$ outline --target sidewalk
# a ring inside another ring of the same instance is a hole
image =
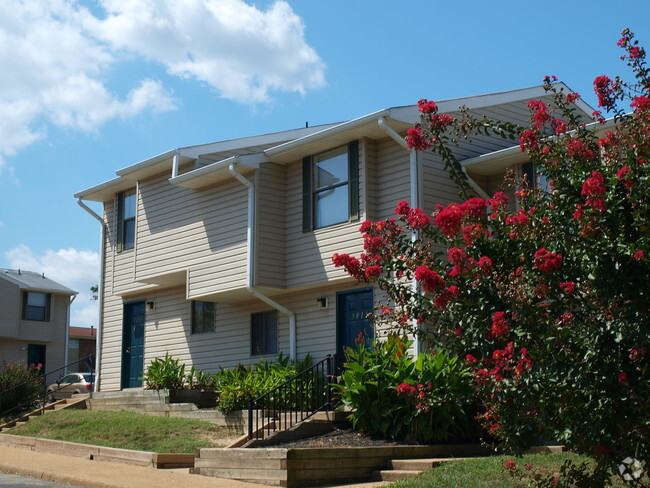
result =
[[[0,472],[10,473],[40,479],[75,485],[87,488],[158,488],[173,487],[210,488],[268,488],[268,485],[256,484],[189,474],[187,470],[164,470],[107,462],[103,462],[54,454],[36,452],[24,449],[0,446]],[[387,484],[379,481],[379,483],[361,483],[337,488],[370,488]]]

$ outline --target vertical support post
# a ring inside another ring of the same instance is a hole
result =
[[[330,384],[332,376],[332,355],[328,353],[326,364],[327,364],[326,385],[326,411],[329,412],[331,407],[331,384]]]
[[[253,436],[253,399],[249,400],[248,409],[248,440],[252,440]]]

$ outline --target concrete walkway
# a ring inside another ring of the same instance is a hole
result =
[[[15,474],[40,479],[90,488],[155,488],[176,487],[207,488],[268,488],[268,485],[255,484],[188,474],[188,470],[163,470],[115,463],[94,461],[86,459],[32,451],[24,449],[0,446],[0,472]],[[370,488],[386,485],[385,481],[342,486],[338,484],[338,488]]]

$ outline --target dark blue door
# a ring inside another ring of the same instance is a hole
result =
[[[142,378],[144,358],[144,337],[145,315],[145,301],[124,303],[123,320],[123,337],[121,388],[130,388],[142,386]]]
[[[356,347],[361,336],[366,343],[374,338],[374,331],[372,325],[372,320],[368,316],[374,312],[374,301],[372,289],[363,289],[337,293],[337,353],[342,354],[347,347]]]

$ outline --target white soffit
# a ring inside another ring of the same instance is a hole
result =
[[[508,148],[488,153],[475,157],[464,160],[460,162],[463,167],[474,174],[487,175],[497,174],[502,172],[513,165],[523,163],[528,161],[528,156],[526,152],[521,152],[519,146],[515,146]]]
[[[119,177],[74,194],[74,198],[98,202],[105,202],[112,201],[115,197],[116,193],[136,187],[136,182],[122,177]]]

